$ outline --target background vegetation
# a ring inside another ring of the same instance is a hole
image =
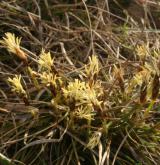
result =
[[[69,0],[5,0],[0,2],[0,34],[1,38],[0,55],[0,164],[19,164],[34,165],[71,164],[120,165],[158,165],[160,161],[160,117],[159,113],[160,109],[159,101],[160,47],[159,35],[160,5],[158,0],[152,0],[148,1],[142,0]]]

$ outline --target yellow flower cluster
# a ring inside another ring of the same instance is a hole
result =
[[[149,81],[150,76],[150,72],[146,69],[144,68],[143,70],[139,72],[133,77],[133,80],[136,86],[136,84],[139,85],[143,85],[141,84],[145,81]]]
[[[87,65],[85,65],[85,72],[87,77],[92,76],[94,76],[96,73],[97,75],[100,69],[99,68],[99,64],[97,56],[93,55],[92,57],[89,57],[89,64]]]
[[[95,86],[90,87],[88,83],[80,81],[81,80],[75,79],[75,81],[73,82],[69,82],[68,86],[65,88],[63,88],[63,91],[65,98],[74,98],[74,100],[81,104],[87,104],[91,105],[93,104],[99,106],[101,105],[101,101],[98,100],[98,97],[102,95],[102,89],[99,83],[95,84],[93,85]]]
[[[138,58],[143,59],[147,56],[148,56],[149,51],[147,45],[145,44],[141,45],[139,47],[139,44],[136,48],[136,54],[140,57]]]
[[[20,46],[21,40],[22,39],[14,36],[16,35],[9,32],[8,32],[6,33],[5,34],[5,38],[4,36],[2,41],[1,39],[0,42],[3,46],[7,48],[8,51],[16,55],[21,59],[25,61],[27,61],[27,57],[25,53],[21,50]]]
[[[11,84],[12,90],[13,91],[21,95],[26,95],[26,92],[23,87],[21,83],[21,75],[15,75],[15,77],[13,79],[9,78],[8,77],[8,82]]]
[[[54,60],[55,59],[51,57],[51,53],[49,52],[46,53],[43,48],[42,50],[38,61],[39,65],[39,69],[41,70],[48,71],[50,72],[52,69],[53,64]]]
[[[90,138],[88,143],[87,146],[88,148],[92,149],[98,145],[100,141],[100,139],[102,135],[103,134],[99,131],[95,131],[97,132],[94,132]]]
[[[47,86],[51,85],[51,84],[55,87],[57,87],[57,83],[61,84],[62,82],[60,77],[58,77],[55,73],[55,75],[51,73],[43,72],[41,75],[40,73],[41,83],[46,85]]]
[[[77,118],[89,120],[90,122],[90,120],[94,120],[94,118],[93,118],[95,114],[94,113],[93,108],[90,106],[81,106],[79,107],[78,107],[74,113],[74,114]]]

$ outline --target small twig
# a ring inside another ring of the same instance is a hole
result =
[[[71,60],[68,56],[64,47],[64,43],[60,42],[61,49],[63,54],[65,58],[68,62],[69,64],[75,68],[76,68]]]

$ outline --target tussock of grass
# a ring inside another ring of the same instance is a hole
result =
[[[143,5],[135,2],[129,3],[126,5],[117,1],[65,1],[53,2],[44,0],[40,2],[36,1],[27,1],[23,0],[14,2],[9,0],[7,1],[2,1],[0,5],[1,34],[0,81],[0,162],[6,161],[9,164],[83,164],[109,165],[119,164],[123,165],[138,164],[150,165],[160,163],[159,153],[160,151],[159,110],[159,92],[160,60],[159,55],[160,51],[159,32],[156,20],[158,16],[151,18],[151,10],[159,7],[156,1],[151,1]],[[138,15],[142,20],[137,20],[130,10],[142,9],[144,15]]]

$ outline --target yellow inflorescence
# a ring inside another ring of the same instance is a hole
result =
[[[68,86],[65,88],[63,88],[63,92],[65,97],[68,98],[74,98],[74,100],[82,104],[92,104],[100,106],[101,102],[101,101],[98,100],[98,98],[101,94],[102,96],[102,91],[100,90],[101,88],[100,89],[100,84],[96,84],[91,88],[88,83],[80,81],[81,80],[75,79],[75,81],[73,82],[69,82]]]
[[[94,120],[94,115],[95,115],[92,107],[90,106],[81,106],[79,107],[78,107],[74,113],[74,114],[77,118],[89,120]]]
[[[38,59],[39,66],[41,70],[50,71],[52,70],[53,62],[54,62],[54,58],[52,58],[50,52],[47,52],[47,53],[43,50],[45,49],[42,49],[39,60]]]
[[[3,46],[7,48],[8,51],[16,55],[23,60],[27,61],[27,57],[25,53],[21,50],[20,46],[21,40],[22,39],[14,36],[16,35],[9,32],[7,32],[6,34],[5,32],[5,37],[2,38],[4,39],[0,41],[0,42]]]
[[[21,75],[15,75],[15,77],[11,79],[12,78],[8,78],[8,82],[11,84],[12,90],[13,91],[19,94],[26,95],[26,92],[23,87],[21,83]]]
[[[41,75],[40,73],[41,83],[46,85],[47,86],[51,85],[51,84],[55,86],[53,87],[57,87],[57,83],[61,84],[62,83],[61,78],[56,75],[54,75],[51,73],[43,72]]]
[[[100,69],[99,68],[99,62],[97,56],[93,55],[92,57],[89,57],[89,64],[85,66],[85,72],[87,76],[94,76],[96,73],[97,75]]]
[[[136,48],[136,52],[140,59],[144,59],[147,55],[148,56],[149,53],[148,48],[146,44],[141,45],[139,47],[139,44]]]

